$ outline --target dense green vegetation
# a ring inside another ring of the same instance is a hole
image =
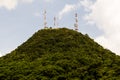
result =
[[[16,49],[10,53],[5,56],[0,58],[0,80],[120,80],[120,57],[116,55],[110,51],[104,48],[98,44],[92,39],[87,35],[84,35],[78,32],[64,28],[60,28],[62,29],[51,29],[41,30],[37,32],[29,39]]]

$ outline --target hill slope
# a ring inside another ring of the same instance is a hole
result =
[[[9,54],[5,56],[0,58],[0,80],[120,80],[120,71],[119,73],[120,67],[120,57],[116,55],[110,51],[105,49],[94,41],[95,40],[90,39],[88,35],[84,35],[78,32],[64,28],[60,28],[62,29],[51,29],[41,30],[37,32],[29,39],[16,49]]]

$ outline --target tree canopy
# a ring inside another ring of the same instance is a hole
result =
[[[16,49],[10,53],[0,58],[0,80],[120,80],[120,71],[119,73],[120,67],[120,57],[109,50],[104,48],[97,43],[87,35],[84,35],[79,32],[65,28],[61,28],[59,29],[44,29],[40,30],[37,32],[30,38]]]

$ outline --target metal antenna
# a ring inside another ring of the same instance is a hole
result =
[[[75,22],[74,26],[76,31],[78,31],[78,15],[79,14],[75,13]]]
[[[59,24],[59,20],[57,16],[56,18],[56,28],[58,28]]]
[[[57,19],[58,18],[54,17],[54,27],[57,28],[58,26]]]
[[[54,17],[54,27],[57,28],[58,28],[58,18],[56,17]]]
[[[44,12],[44,29],[48,28],[47,27],[46,15],[47,11],[46,13],[46,9]]]
[[[56,17],[54,17],[54,27],[56,27]]]

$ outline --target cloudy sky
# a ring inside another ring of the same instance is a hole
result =
[[[0,0],[0,56],[10,52],[16,48],[21,44],[27,40],[28,38],[32,36],[32,34],[39,30],[43,28],[43,12],[46,8],[47,14],[47,25],[49,26],[53,26],[53,18],[55,15],[58,19],[59,28],[60,27],[66,27],[72,29],[74,29],[74,15],[77,11],[79,19],[79,32],[81,32],[84,34],[88,33],[90,37],[106,48],[107,48],[119,55],[120,55],[120,0]]]

